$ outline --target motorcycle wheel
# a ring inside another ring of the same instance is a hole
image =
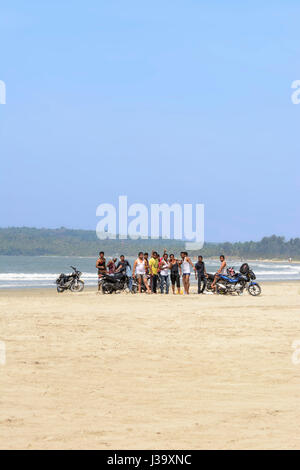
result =
[[[113,290],[112,286],[111,286],[108,284],[103,284],[102,286],[102,290],[103,294],[112,294]]]
[[[63,287],[59,286],[57,286],[57,292],[59,293],[63,293],[65,289]]]
[[[253,284],[249,286],[248,289],[249,294],[253,296],[257,296],[261,294],[261,287],[257,284]]]
[[[138,289],[137,285],[133,285],[131,291],[132,294],[136,294],[138,290]]]
[[[82,292],[84,288],[84,282],[80,280],[78,280],[76,285],[75,283],[71,285],[70,290],[73,292]]]

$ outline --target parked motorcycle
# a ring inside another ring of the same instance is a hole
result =
[[[76,267],[70,266],[74,273],[68,274],[70,275],[60,274],[60,275],[56,281],[57,289],[58,293],[61,293],[67,290],[71,290],[73,292],[79,292],[83,291],[84,287],[84,282],[80,278],[83,274],[75,268]]]
[[[256,276],[247,263],[244,263],[241,267],[239,272],[237,274],[232,268],[228,268],[227,275],[221,273],[216,283],[216,292],[219,294],[237,294],[239,295],[243,293],[246,288],[249,294],[253,296],[257,296],[261,294],[261,288],[259,284],[255,282]],[[208,274],[206,288],[209,292],[213,290],[211,286],[215,276],[212,274]]]
[[[206,289],[208,292],[212,292],[214,290],[211,287],[212,284],[214,280],[215,275],[210,273],[207,273],[206,285]]]
[[[134,280],[133,280],[125,274],[123,273],[110,274],[104,273],[100,280],[99,280],[103,294],[112,294],[113,292],[124,291],[135,293],[137,292],[137,285]],[[131,283],[131,288],[129,287]]]

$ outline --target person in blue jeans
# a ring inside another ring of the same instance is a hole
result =
[[[124,255],[120,255],[120,260],[116,267],[116,273],[120,273],[125,274],[128,278],[128,286],[131,292],[132,288],[132,276],[131,267],[130,263],[126,260]]]
[[[169,294],[169,288],[170,282],[169,278],[170,264],[168,260],[168,254],[164,253],[163,257],[159,264],[160,274],[161,284],[160,289],[161,287],[161,293],[163,294],[165,289],[165,294]]]
[[[132,273],[130,265],[129,264],[126,268],[126,274],[128,278],[128,287],[131,292],[132,292],[133,279],[132,278]]]

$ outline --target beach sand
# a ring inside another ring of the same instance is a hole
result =
[[[300,283],[264,283],[261,297],[241,296],[155,296],[122,294],[109,296],[98,295],[91,289],[79,294],[56,294],[55,290],[0,291],[0,340],[6,344],[6,365],[0,365],[0,449],[296,449],[300,449],[300,366],[292,363],[292,343],[300,338]]]

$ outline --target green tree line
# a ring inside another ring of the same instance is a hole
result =
[[[40,229],[23,227],[21,228],[0,228],[0,255],[20,255],[39,256],[43,255],[72,256],[95,256],[100,250],[104,250],[108,255],[123,253],[128,256],[135,256],[139,250],[151,252],[152,248],[162,253],[164,248],[178,254],[184,247],[184,242],[176,240],[118,240],[98,240],[95,231],[73,230],[64,228],[56,229]],[[294,259],[300,259],[300,237],[288,240],[281,236],[272,235],[257,242],[252,241],[231,243],[205,243],[201,253],[205,257],[213,257],[223,254],[227,256],[242,258],[275,258],[286,259],[290,257]]]

